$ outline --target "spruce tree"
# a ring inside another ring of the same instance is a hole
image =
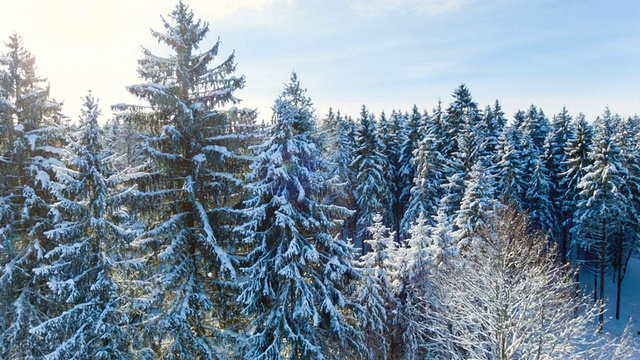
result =
[[[353,309],[344,293],[345,288],[358,276],[351,264],[351,248],[334,234],[339,220],[351,214],[346,208],[323,203],[323,198],[328,190],[328,164],[323,159],[317,142],[315,117],[311,101],[294,73],[273,107],[273,124],[264,143],[256,148],[257,152],[247,186],[250,192],[244,212],[247,221],[237,229],[244,234],[243,242],[250,247],[242,271],[244,275],[238,300],[243,307],[243,312],[250,320],[248,340],[244,355],[246,359],[307,359],[342,358],[360,347],[361,335],[354,326],[350,314]]]
[[[443,191],[441,185],[449,173],[447,161],[444,153],[446,142],[445,126],[441,107],[439,103],[434,110],[432,116],[426,118],[421,132],[424,133],[424,138],[420,140],[415,153],[414,163],[416,168],[416,173],[410,193],[409,202],[401,224],[401,239],[408,239],[408,231],[420,216],[428,221],[436,214]]]
[[[599,323],[599,332],[603,330],[604,316],[604,286],[606,268],[609,263],[609,249],[613,244],[616,234],[621,231],[625,221],[630,213],[629,190],[627,182],[628,170],[624,166],[624,162],[617,130],[620,125],[620,118],[611,114],[608,108],[602,117],[597,120],[593,147],[590,156],[594,161],[584,169],[585,173],[578,185],[580,192],[580,199],[577,205],[576,218],[573,230],[575,240],[583,251],[587,251],[595,257],[597,265],[594,272],[598,275],[598,280],[597,298],[600,304]]]
[[[354,245],[361,248],[362,254],[366,253],[365,239],[369,238],[368,228],[372,225],[373,216],[377,213],[387,218],[390,211],[389,205],[390,193],[387,174],[388,164],[383,152],[383,146],[374,117],[363,105],[356,131],[356,142],[357,146],[351,166],[356,173],[355,197],[357,208],[356,214],[357,218],[356,225],[357,231]]]
[[[473,249],[477,242],[478,230],[489,222],[498,205],[495,199],[495,193],[494,180],[489,172],[479,163],[472,167],[472,169],[465,184],[465,192],[462,199],[460,209],[457,211],[455,219],[456,231],[451,234],[456,237],[458,248],[465,250]]]
[[[452,94],[453,99],[446,111],[444,119],[447,132],[447,141],[444,152],[447,163],[447,167],[450,171],[442,185],[444,193],[440,204],[445,212],[452,220],[460,207],[465,188],[465,181],[473,165],[480,161],[483,153],[485,139],[488,129],[483,126],[482,116],[477,104],[473,100],[467,87],[462,83]]]
[[[371,238],[364,241],[370,246],[371,251],[362,257],[357,264],[361,277],[356,287],[354,297],[363,310],[361,322],[364,333],[368,359],[387,359],[389,354],[389,326],[396,309],[396,304],[393,292],[392,280],[397,277],[397,265],[395,261],[397,246],[394,232],[384,225],[382,215],[376,214],[373,219],[373,224],[370,228]]]
[[[562,111],[554,117],[551,126],[551,132],[547,138],[546,153],[547,167],[549,171],[550,189],[549,197],[552,201],[552,217],[551,221],[552,225],[552,236],[558,245],[558,249],[562,264],[567,261],[569,231],[568,220],[571,215],[570,205],[571,199],[567,198],[569,192],[563,174],[567,171],[566,164],[567,157],[565,149],[568,144],[573,138],[574,132],[572,118],[568,113],[567,109],[563,107]]]
[[[411,199],[411,193],[417,173],[416,152],[419,147],[421,142],[425,135],[426,129],[425,124],[428,119],[428,113],[421,114],[415,104],[404,125],[403,139],[401,139],[400,166],[400,177],[398,182],[399,194],[396,230],[396,234],[399,240],[403,231],[403,226],[405,214],[409,206]]]
[[[378,127],[381,140],[383,146],[382,151],[388,163],[386,180],[389,185],[389,212],[385,224],[391,228],[396,233],[401,220],[404,206],[402,202],[403,184],[402,185],[403,177],[401,173],[401,147],[402,141],[405,137],[404,126],[408,115],[394,110],[388,120],[384,112],[381,114]]]
[[[122,266],[141,267],[142,263],[128,260],[125,250],[134,232],[123,225],[121,215],[126,207],[127,193],[132,194],[133,188],[119,188],[122,179],[127,179],[127,174],[113,172],[111,159],[102,149],[103,135],[98,123],[99,112],[97,101],[89,94],[85,100],[79,125],[68,146],[67,167],[56,167],[56,201],[50,211],[56,214],[55,226],[44,234],[56,245],[45,254],[46,263],[34,269],[34,273],[47,282],[47,290],[43,294],[49,303],[60,304],[48,314],[48,318],[30,330],[38,339],[39,352],[52,359],[88,358],[99,359],[124,358],[127,354],[130,341],[127,331],[129,319],[125,309],[127,302],[122,289]]]
[[[498,161],[495,166],[496,190],[497,197],[501,202],[511,204],[519,209],[523,208],[524,196],[526,187],[524,171],[522,167],[522,161],[520,147],[521,143],[519,133],[513,126],[507,126],[503,131],[498,140],[498,146],[497,153]]]
[[[354,152],[356,147],[355,132],[355,125],[353,121],[350,117],[342,117],[339,112],[336,115],[336,130],[335,147],[328,158],[332,165],[331,180],[335,188],[331,202],[337,205],[345,207],[349,209],[356,209],[355,191],[356,183],[355,178],[356,174],[350,166],[354,158]],[[357,220],[355,216],[351,216],[343,222],[342,229],[342,239],[345,241],[354,240],[356,235],[356,224]]]
[[[220,357],[230,351],[225,342],[232,326],[236,322],[238,309],[233,305],[234,291],[233,280],[237,275],[236,262],[229,252],[235,252],[239,246],[232,236],[234,208],[242,202],[241,177],[248,165],[246,129],[252,125],[253,111],[228,106],[240,103],[234,92],[244,87],[245,77],[235,75],[236,62],[233,54],[217,62],[220,40],[204,51],[199,50],[209,31],[209,25],[195,18],[188,6],[180,1],[167,19],[163,18],[164,33],[152,30],[152,36],[160,43],[168,47],[169,56],[156,56],[143,47],[144,57],[138,61],[138,73],[143,83],[126,87],[130,93],[149,103],[146,107],[120,106],[148,124],[150,133],[145,140],[145,151],[151,162],[149,176],[138,180],[140,191],[134,211],[145,221],[146,231],[135,242],[141,254],[150,258],[144,270],[146,281],[140,283],[140,330],[143,338],[138,349],[152,357],[191,359]]]
[[[19,36],[14,34],[6,44],[7,50],[0,59],[0,96],[1,100],[0,113],[4,133],[11,142],[3,142],[2,167],[2,184],[0,188],[0,204],[2,216],[0,220],[0,237],[3,243],[3,253],[0,274],[0,312],[2,316],[0,323],[0,358],[26,358],[39,355],[36,340],[30,330],[46,319],[49,312],[57,310],[58,304],[48,303],[45,297],[47,279],[36,275],[33,270],[47,262],[43,256],[57,244],[45,235],[52,227],[57,219],[52,207],[56,185],[53,181],[55,167],[65,167],[60,159],[65,153],[65,134],[64,118],[60,112],[61,104],[50,98],[48,86],[46,80],[36,75],[35,58],[25,49]]]

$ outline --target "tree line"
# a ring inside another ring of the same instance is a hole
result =
[[[219,40],[210,49],[199,49],[210,28],[180,1],[152,36],[171,51],[163,58],[145,48],[137,66],[141,82],[126,88],[147,105],[114,104],[115,116],[102,125],[98,99],[86,94],[80,118],[73,122],[62,114],[62,104],[51,98],[46,80],[36,74],[35,60],[15,34],[9,37],[0,65],[0,358],[115,359],[282,359],[556,358],[637,357],[632,338],[612,340],[593,336],[590,321],[596,316],[603,331],[605,274],[611,274],[617,287],[616,319],[620,310],[621,287],[630,257],[638,250],[639,116],[624,119],[607,109],[592,123],[563,109],[550,120],[536,105],[507,119],[498,101],[482,110],[464,84],[454,90],[449,105],[439,103],[431,110],[395,110],[375,116],[364,106],[356,118],[332,110],[319,121],[310,98],[295,73],[274,102],[271,123],[259,124],[255,110],[241,108],[235,92],[245,87],[245,78],[236,74],[235,55],[219,56]],[[577,290],[583,271],[594,273],[592,302]]]

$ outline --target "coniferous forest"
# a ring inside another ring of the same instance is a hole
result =
[[[629,263],[640,246],[640,117],[623,118],[608,108],[595,120],[565,109],[550,117],[534,105],[509,117],[498,102],[481,107],[464,83],[453,90],[448,102],[375,114],[363,105],[360,113],[351,116],[334,109],[318,115],[308,92],[294,72],[273,103],[270,121],[260,122],[254,109],[241,107],[236,92],[245,87],[245,78],[236,72],[235,54],[220,54],[217,45],[203,50],[201,42],[209,35],[209,26],[180,1],[151,34],[170,54],[159,57],[143,47],[137,66],[139,84],[124,85],[143,105],[113,104],[114,117],[104,118],[99,100],[88,92],[79,119],[69,119],[50,95],[47,80],[38,73],[35,59],[15,33],[8,38],[0,56],[0,359],[632,359],[640,357],[632,326],[619,338],[605,337],[605,289],[616,288],[612,316],[620,317],[621,289]],[[590,292],[581,291],[584,276],[589,276]]]

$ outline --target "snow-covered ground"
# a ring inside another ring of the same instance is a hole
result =
[[[621,296],[620,317],[619,321],[615,319],[616,291],[617,287],[613,280],[612,268],[609,268],[605,278],[605,290],[606,306],[604,332],[608,333],[612,336],[621,336],[630,319],[634,321],[633,334],[640,330],[640,258],[634,257],[630,259],[627,271],[622,283]],[[580,275],[583,291],[592,296],[593,294],[593,273],[583,270]],[[597,317],[594,321],[594,326],[597,326]]]

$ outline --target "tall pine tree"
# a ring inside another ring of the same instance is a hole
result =
[[[148,282],[141,287],[140,322],[144,339],[139,346],[140,350],[154,357],[190,359],[222,357],[227,351],[224,342],[227,338],[221,329],[231,326],[236,320],[233,303],[235,289],[228,287],[237,274],[235,260],[230,255],[238,246],[232,236],[234,207],[242,202],[241,176],[248,165],[248,157],[240,152],[247,145],[244,131],[254,117],[252,111],[227,106],[239,104],[234,92],[244,87],[244,77],[235,75],[235,58],[233,54],[216,63],[220,42],[216,41],[210,49],[199,51],[210,30],[208,24],[196,19],[187,5],[180,1],[167,19],[163,18],[164,32],[152,31],[152,36],[170,49],[167,57],[156,56],[143,47],[144,57],[138,61],[138,73],[144,83],[128,86],[128,91],[149,103],[147,108],[129,107],[132,112],[145,111],[143,118],[151,129],[144,143],[152,168],[148,178],[139,181],[140,193],[135,211],[145,220],[147,230],[136,242],[141,252],[150,258],[145,269]]]
[[[326,204],[322,200],[328,190],[328,165],[323,159],[317,142],[315,117],[311,102],[294,73],[273,107],[274,123],[265,142],[257,148],[258,152],[249,177],[250,198],[246,202],[246,222],[239,229],[250,249],[243,270],[244,280],[241,285],[242,292],[238,299],[250,321],[249,334],[245,355],[246,359],[307,359],[341,358],[359,347],[360,333],[353,325],[348,300],[344,293],[345,287],[358,276],[351,264],[351,248],[334,234],[340,218],[350,215],[350,211],[342,207]]]
[[[25,49],[19,36],[13,34],[7,44],[7,51],[0,59],[0,96],[1,100],[0,113],[3,128],[2,161],[2,181],[0,197],[0,237],[3,243],[3,253],[0,274],[0,311],[3,315],[0,321],[0,358],[26,358],[39,355],[36,340],[30,330],[47,318],[49,312],[56,310],[59,304],[49,303],[45,297],[47,279],[35,275],[33,269],[47,263],[44,255],[57,244],[45,235],[56,221],[52,206],[57,185],[53,181],[55,167],[65,167],[60,159],[65,153],[64,117],[60,114],[61,104],[51,99],[46,81],[36,75],[35,58]]]

